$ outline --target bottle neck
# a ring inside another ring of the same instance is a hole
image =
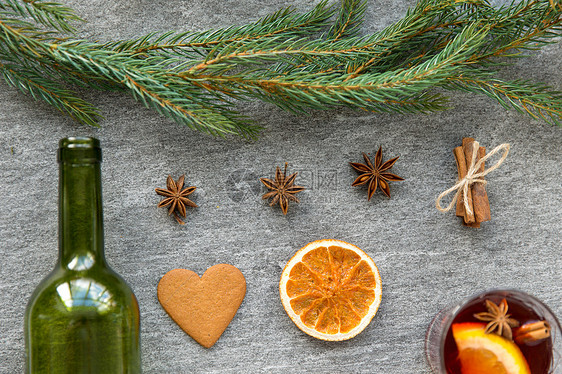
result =
[[[87,270],[94,266],[105,265],[103,234],[102,198],[101,187],[101,171],[99,162],[87,162],[81,163],[60,161],[59,190],[59,263],[64,269],[80,271]]]

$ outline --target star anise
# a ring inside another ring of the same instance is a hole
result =
[[[157,194],[166,197],[158,203],[157,207],[164,207],[169,205],[168,215],[174,214],[174,216],[178,223],[185,224],[182,220],[179,215],[186,217],[186,206],[195,208],[197,205],[186,197],[194,192],[196,188],[192,186],[182,189],[184,184],[185,175],[180,176],[178,180],[176,181],[169,175],[167,179],[167,189],[156,188],[155,191]]]
[[[287,214],[289,204],[289,200],[299,203],[299,201],[295,194],[305,190],[305,187],[294,185],[295,180],[298,173],[296,172],[287,177],[286,175],[287,171],[287,163],[285,163],[285,168],[283,174],[278,166],[276,169],[275,180],[264,178],[260,178],[260,180],[270,191],[266,193],[262,196],[262,199],[267,199],[272,198],[270,205],[271,207],[278,202],[284,215]]]
[[[379,148],[375,156],[374,166],[367,154],[363,153],[363,157],[366,164],[356,163],[349,163],[357,172],[361,173],[352,184],[352,186],[358,186],[368,183],[368,199],[369,201],[377,189],[379,187],[386,196],[390,198],[390,190],[388,181],[402,181],[404,179],[394,174],[388,172],[393,166],[399,157],[396,157],[382,163],[382,147]]]
[[[475,318],[481,321],[489,322],[486,327],[485,333],[494,333],[510,340],[513,338],[512,332],[512,328],[519,326],[519,321],[512,318],[510,318],[511,314],[507,314],[508,308],[508,304],[505,298],[497,305],[489,300],[485,301],[488,312],[485,312],[474,314]]]

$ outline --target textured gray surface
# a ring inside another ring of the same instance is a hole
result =
[[[462,93],[453,97],[454,111],[430,115],[376,115],[350,111],[316,112],[307,117],[297,117],[261,103],[248,103],[241,109],[266,127],[258,142],[215,139],[178,126],[120,94],[84,93],[106,114],[100,130],[80,126],[0,82],[0,325],[0,373],[21,373],[23,366],[23,313],[32,290],[53,266],[57,255],[57,167],[55,155],[58,139],[71,135],[92,135],[101,139],[104,151],[103,177],[107,260],[132,286],[140,302],[142,321],[142,350],[144,373],[368,373],[428,373],[422,346],[427,325],[440,308],[467,295],[492,287],[515,287],[533,294],[546,302],[558,315],[562,315],[561,189],[562,130],[527,118],[482,97]],[[363,333],[347,342],[327,343],[303,335],[287,317],[278,298],[277,284],[283,265],[302,245],[319,238],[337,238],[354,243],[369,253],[378,265],[383,279],[383,302],[377,315]],[[99,39],[125,38],[156,30],[197,30],[246,22],[290,4],[305,11],[316,3],[308,0],[280,1],[241,0],[235,1],[73,1],[69,3],[90,22],[80,28],[83,36]],[[247,278],[248,292],[239,312],[213,349],[202,348],[174,324],[157,302],[156,287],[161,276],[173,268],[184,267],[202,274],[210,265],[224,262],[237,266]],[[453,213],[441,214],[433,207],[436,196],[455,182],[456,170],[451,151],[466,136],[473,136],[488,148],[509,141],[513,148],[504,165],[488,177],[493,220],[478,230],[463,227]],[[378,194],[368,203],[364,189],[349,187],[356,175],[347,162],[360,160],[361,152],[374,152],[382,144],[385,158],[402,156],[393,170],[407,181],[391,184],[392,200]],[[291,170],[301,171],[300,182],[310,187],[286,217],[260,200],[261,187],[256,177],[271,175],[275,167],[289,161]],[[157,204],[154,188],[164,186],[168,172],[175,177],[186,172],[188,183],[199,187],[193,197],[201,208],[189,212],[187,226],[178,226]],[[562,44],[548,47],[508,69],[505,74],[545,81],[562,90]],[[413,1],[370,1],[364,31],[375,31],[402,17]]]

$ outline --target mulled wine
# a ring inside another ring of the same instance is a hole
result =
[[[492,290],[465,300],[439,313],[430,325],[426,339],[426,353],[428,361],[434,373],[443,374],[552,374],[562,372],[561,353],[561,331],[560,324],[549,308],[535,298],[519,291],[511,290]]]
[[[523,355],[528,366],[531,374],[548,374],[551,366],[553,348],[551,336],[533,341],[522,342],[518,345],[516,340],[514,342],[520,350]],[[512,296],[507,296],[505,299],[509,307],[507,313],[511,315],[510,318],[518,321],[521,327],[530,323],[543,321],[545,317],[540,315],[533,308],[517,298]],[[446,369],[448,374],[462,374],[459,357],[459,351],[453,335],[452,328],[450,328],[445,338],[444,355]],[[467,304],[459,311],[451,326],[462,323],[469,322],[480,322],[473,316],[478,313],[486,312],[486,306],[484,298],[479,298]],[[499,306],[505,296],[499,294],[495,295],[491,294],[484,297]],[[517,333],[518,327],[513,328],[513,335]]]

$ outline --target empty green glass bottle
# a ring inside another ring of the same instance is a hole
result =
[[[101,151],[98,140],[93,138],[67,138],[61,140],[58,155],[60,169],[59,192],[59,257],[54,269],[39,285],[33,294],[27,307],[25,318],[26,373],[86,374],[140,373],[139,309],[136,298],[129,286],[107,265],[104,255],[101,180]]]

